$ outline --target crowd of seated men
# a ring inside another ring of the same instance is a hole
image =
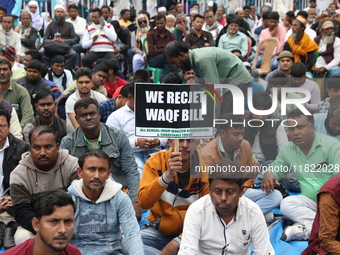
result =
[[[267,225],[275,220],[273,209],[279,208],[282,215],[292,222],[282,232],[281,241],[310,241],[303,254],[337,254],[340,247],[339,230],[340,201],[338,188],[340,148],[340,5],[334,2],[325,10],[318,9],[315,0],[310,0],[307,8],[298,11],[298,3],[264,3],[258,15],[255,5],[229,6],[230,11],[210,0],[203,12],[200,4],[192,4],[189,13],[184,13],[182,2],[169,6],[166,1],[157,1],[158,6],[143,0],[143,8],[135,17],[123,0],[119,0],[114,8],[104,5],[89,9],[88,17],[82,17],[75,3],[53,5],[54,17],[52,21],[42,15],[38,1],[29,1],[17,19],[0,5],[0,167],[0,244],[7,250],[7,254],[25,249],[46,254],[94,254],[249,254],[251,244],[255,254],[280,254],[271,244]],[[193,63],[198,60],[199,50],[207,46],[227,53],[239,64],[235,66],[252,78],[245,88],[253,88],[247,96],[257,111],[268,111],[277,102],[272,114],[260,115],[252,113],[246,101],[244,115],[236,115],[217,109],[216,116],[228,121],[216,126],[216,136],[212,139],[179,139],[179,152],[174,149],[175,139],[136,137],[135,129],[135,82],[149,83],[190,84],[206,82]],[[256,45],[268,38],[276,38],[279,43],[271,53],[271,72],[261,77],[258,72],[267,46],[262,46],[256,59]],[[191,58],[188,65],[182,52],[176,61],[170,61],[163,49],[175,41],[181,42]],[[287,87],[305,89],[311,96],[303,105],[312,115],[305,115],[301,108],[282,101],[286,99],[300,100],[306,97],[305,93],[286,92]],[[237,171],[220,173],[195,170],[229,166]],[[150,69],[161,69],[159,82]],[[258,126],[242,125],[253,119]],[[148,212],[147,223],[138,225]],[[288,127],[284,127],[278,120],[287,120]],[[299,195],[287,195],[290,190]]]

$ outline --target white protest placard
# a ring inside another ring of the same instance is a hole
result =
[[[216,102],[214,95],[215,91],[213,85],[197,84],[155,84],[135,83],[135,118],[136,120],[135,135],[142,137],[175,138],[188,138],[214,137],[214,105]]]

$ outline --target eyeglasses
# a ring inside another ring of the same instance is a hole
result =
[[[178,23],[185,23],[187,21],[183,20],[182,21],[178,21]]]
[[[9,126],[7,125],[0,125],[0,130],[3,130]]]
[[[147,24],[147,21],[145,20],[141,20],[143,21],[139,21],[138,24],[140,25],[144,23]]]

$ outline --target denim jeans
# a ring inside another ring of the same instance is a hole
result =
[[[144,166],[144,165],[149,157],[150,157],[150,155],[159,151],[158,149],[153,149],[151,150],[145,150],[137,152],[134,152],[135,158],[135,160],[138,166],[138,170],[140,174],[140,178],[141,177],[143,172]]]
[[[145,245],[144,246],[144,254],[147,255],[159,255],[161,251],[149,246]],[[127,242],[128,242],[124,236],[122,236],[121,244],[122,248],[122,253],[125,255],[132,255],[134,254],[129,254],[128,250],[127,249]]]
[[[78,66],[79,68],[79,66],[80,53],[86,53],[86,49],[83,49],[82,45],[79,42],[78,44],[74,44],[72,47],[75,52],[77,53],[75,61],[74,66]]]
[[[261,167],[260,171],[255,179],[253,185],[254,183],[254,187],[260,187],[262,182],[263,178],[265,172],[268,171],[268,168],[273,161],[274,163],[274,160],[270,160],[266,161],[261,161],[259,162]]]
[[[171,241],[177,236],[167,236],[150,226],[144,226],[141,231],[141,235],[144,246],[148,246],[159,251],[160,251]],[[158,253],[145,253],[152,255]]]
[[[283,198],[281,194],[278,190],[274,190],[272,193],[268,194],[264,191],[250,188],[243,193],[244,196],[248,198],[254,202],[259,206],[262,211],[263,215],[278,207],[280,204]]]

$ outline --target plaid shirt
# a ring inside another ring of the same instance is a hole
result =
[[[101,115],[100,122],[105,123],[106,123],[107,120],[110,114],[116,110],[117,110],[115,103],[115,98],[113,98],[99,104],[99,110]]]
[[[327,98],[320,102],[318,106],[317,113],[327,113],[329,111],[330,107],[330,97]]]

